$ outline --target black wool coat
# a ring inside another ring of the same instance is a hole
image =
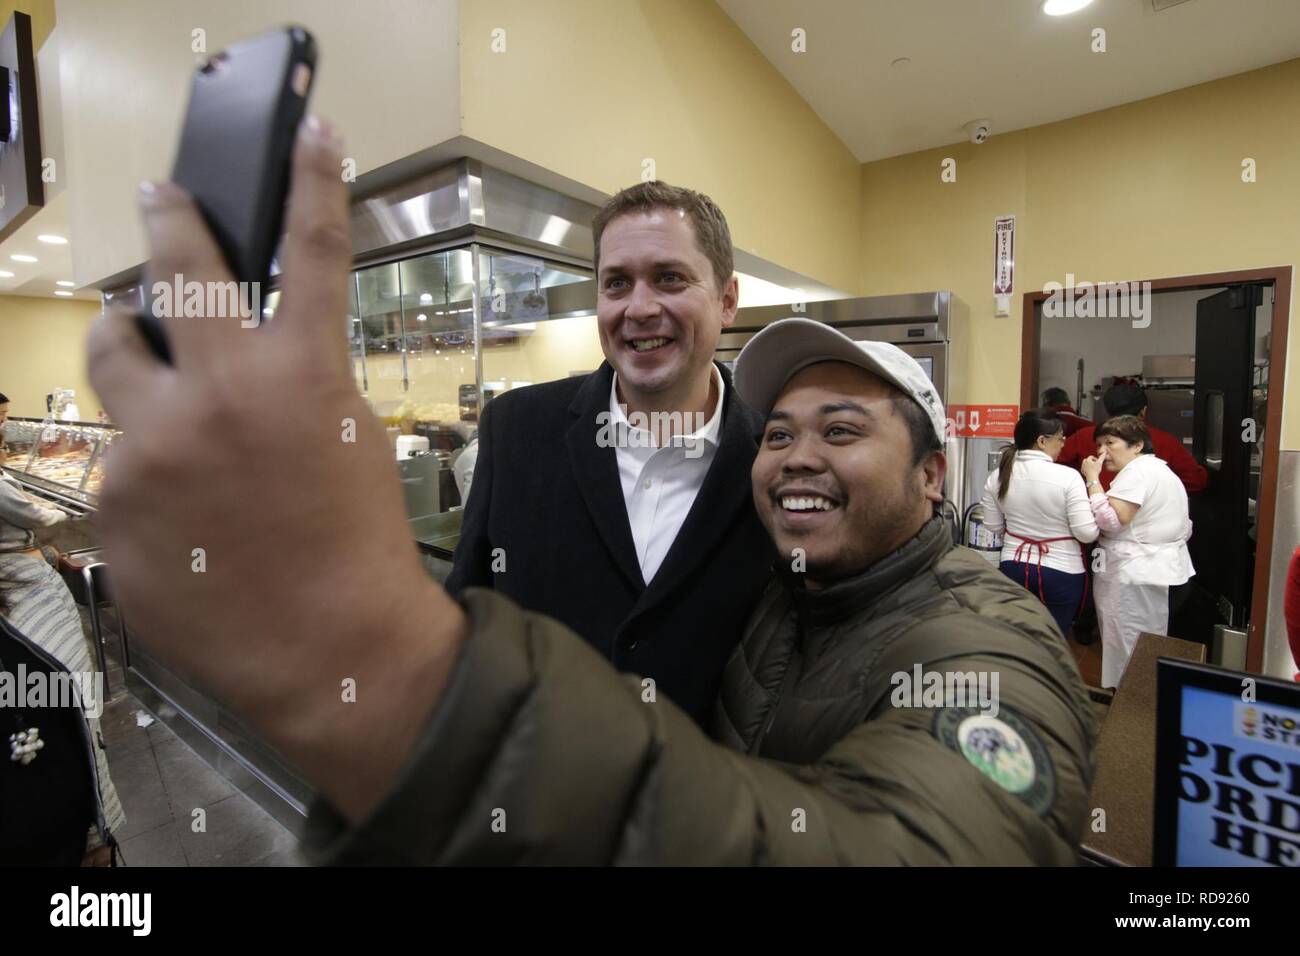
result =
[[[752,504],[750,473],[764,422],[737,397],[726,368],[719,367],[726,384],[719,446],[697,497],[671,548],[648,587],[642,579],[620,481],[615,449],[597,444],[602,412],[608,413],[613,370],[607,362],[590,375],[511,390],[494,399],[482,412],[475,474],[447,588],[454,597],[467,587],[491,587],[528,609],[553,617],[581,636],[618,669],[654,679],[656,694],[664,694],[704,725],[716,700],[721,672],[768,580],[775,552]]]

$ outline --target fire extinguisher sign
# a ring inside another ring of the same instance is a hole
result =
[[[1013,290],[1015,261],[1014,254],[1015,216],[1006,216],[995,219],[994,295],[1009,295]]]
[[[1013,438],[1014,428],[1019,415],[1019,405],[981,405],[950,405],[947,409],[950,436],[960,438]]]

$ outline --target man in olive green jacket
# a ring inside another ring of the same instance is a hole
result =
[[[427,576],[413,548],[385,434],[350,380],[346,338],[320,316],[346,314],[350,260],[347,194],[336,173],[346,150],[329,125],[313,118],[302,124],[295,152],[280,304],[272,327],[248,331],[235,319],[159,316],[174,359],[167,365],[147,345],[134,315],[114,305],[94,323],[88,347],[91,381],[117,423],[136,438],[115,449],[101,495],[100,526],[117,593],[143,646],[235,714],[294,765],[320,793],[304,843],[316,860],[427,863],[1071,863],[1085,823],[1095,729],[1081,682],[1049,615],[1033,596],[952,543],[933,514],[943,486],[942,406],[919,367],[882,347],[861,349],[795,321],[776,324],[752,341],[738,364],[736,390],[768,419],[752,474],[754,499],[782,569],[726,670],[712,737],[645,681],[617,673],[577,636],[491,592],[469,590],[458,604]],[[193,201],[173,183],[147,183],[139,194],[153,274],[225,283],[232,278]],[[206,440],[215,429],[237,438],[235,446]]]
[[[737,364],[736,385],[747,402],[770,414],[752,480],[756,505],[785,560],[727,667],[711,740],[646,681],[620,676],[563,627],[483,590],[464,598],[472,628],[443,699],[396,786],[366,822],[352,830],[322,802],[311,814],[307,845],[317,860],[337,862],[675,864],[1072,864],[1084,826],[1095,728],[1077,670],[1040,602],[967,550],[954,548],[947,525],[932,512],[943,482],[942,408],[920,366],[892,345],[854,343],[830,328],[794,318],[769,327],[749,345]]]

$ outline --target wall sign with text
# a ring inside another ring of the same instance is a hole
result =
[[[951,437],[968,438],[1010,438],[1014,436],[1014,428],[1019,416],[1019,405],[991,405],[979,404],[977,405],[948,405],[947,410],[947,417],[951,423]]]

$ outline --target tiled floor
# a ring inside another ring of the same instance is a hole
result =
[[[161,721],[153,720],[146,728],[139,725],[138,715],[147,715],[140,702],[125,689],[121,667],[110,653],[108,677],[113,694],[100,717],[112,777],[128,820],[118,834],[123,862],[129,866],[300,866],[294,836],[249,798],[234,788]]]

